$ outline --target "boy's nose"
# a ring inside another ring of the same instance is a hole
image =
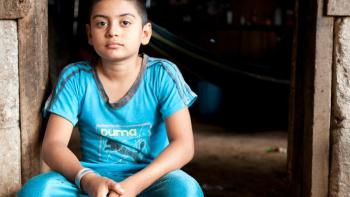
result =
[[[112,23],[109,28],[107,33],[108,37],[110,37],[119,36],[120,32],[120,28],[117,24],[113,23]]]

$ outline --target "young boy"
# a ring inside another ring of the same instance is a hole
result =
[[[63,70],[55,89],[48,101],[44,111],[50,113],[48,124],[42,147],[43,159],[54,171],[37,176],[30,180],[17,195],[22,196],[83,196],[87,194],[91,196],[117,196],[121,197],[148,196],[155,197],[159,196],[170,197],[186,196],[190,197],[203,196],[202,190],[197,182],[187,174],[179,169],[191,160],[194,152],[193,137],[189,112],[187,108],[194,102],[196,96],[184,81],[179,71],[175,65],[163,59],[152,58],[145,55],[139,55],[139,46],[148,44],[152,33],[151,24],[147,22],[147,15],[143,2],[139,0],[100,0],[93,3],[90,16],[90,22],[87,26],[89,44],[93,46],[100,59],[94,63],[86,62],[80,62],[70,65]],[[81,139],[81,150],[83,159],[80,163],[76,156],[67,147],[73,128],[78,123]]]

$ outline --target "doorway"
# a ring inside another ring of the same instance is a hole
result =
[[[186,80],[199,96],[197,103],[191,109],[198,156],[185,169],[200,182],[207,196],[275,196],[279,196],[287,191],[288,180],[287,169],[287,154],[288,104],[292,53],[295,25],[295,0],[281,2],[272,0],[262,3],[256,0],[244,1],[197,1],[193,0],[173,1],[148,1],[150,16],[159,39],[154,38],[150,46],[143,49],[147,54],[170,59],[178,64]],[[86,1],[71,1],[49,0],[49,15],[50,77],[53,85],[60,71],[67,63],[77,61],[89,56],[85,33]],[[175,50],[160,41],[165,40],[175,42]],[[194,58],[184,49],[188,49],[198,55]]]

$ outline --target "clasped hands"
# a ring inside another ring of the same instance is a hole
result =
[[[82,190],[86,192],[89,196],[96,197],[107,197],[105,196],[112,197],[136,197],[137,193],[135,186],[128,181],[127,179],[123,181],[118,183],[106,177],[100,176],[94,173],[90,173],[82,177],[81,184]]]

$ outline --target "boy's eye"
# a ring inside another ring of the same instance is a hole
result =
[[[124,26],[128,26],[132,23],[126,20],[124,20],[120,23]]]
[[[107,22],[101,21],[100,21],[95,24],[99,27],[103,27],[107,26]]]

